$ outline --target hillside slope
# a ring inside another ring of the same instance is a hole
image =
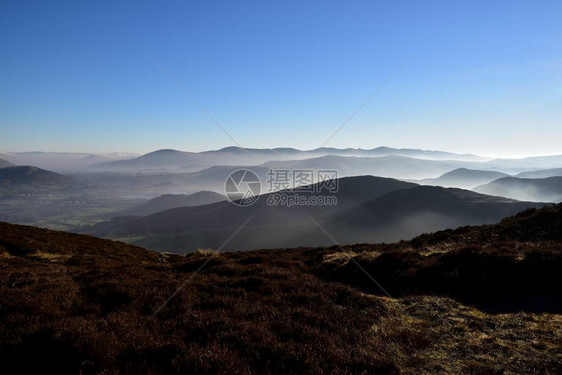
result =
[[[13,164],[6,160],[2,159],[0,159],[0,168],[8,167],[9,166],[13,166]]]
[[[256,222],[263,224],[276,224],[280,221],[289,220],[297,221],[308,217],[305,211],[295,207],[271,206],[267,203],[267,195],[261,197],[254,205],[247,207],[238,207],[227,201],[207,205],[192,207],[185,207],[168,210],[111,228],[111,231],[101,232],[91,232],[96,235],[119,234],[128,234],[149,232],[153,233],[176,232],[188,229],[211,227],[215,228],[233,225],[253,214],[256,214]],[[390,179],[368,176],[344,178],[339,180],[339,191],[333,194],[337,199],[337,206],[322,206],[306,207],[311,211],[319,213],[347,207],[382,196],[396,190],[414,187],[415,184]]]
[[[332,215],[327,215],[321,219],[341,243],[374,242],[391,242],[403,239],[409,239],[420,234],[448,228],[454,228],[467,225],[478,225],[496,222],[508,216],[513,215],[528,208],[538,208],[544,205],[484,195],[467,190],[428,186],[421,186],[410,189],[396,191],[377,199],[345,209]]]
[[[202,251],[188,256],[155,253],[117,242],[35,228],[0,223],[0,373],[152,373],[329,374],[368,373],[387,374],[410,373],[529,373],[550,374],[562,372],[562,318],[555,306],[542,304],[542,314],[512,311],[528,309],[528,295],[541,296],[540,302],[562,293],[560,239],[561,205],[526,212],[496,225],[463,229],[486,239],[488,233],[504,232],[504,238],[489,236],[483,245],[467,248],[450,240],[456,235],[450,231],[435,234],[431,243],[426,239],[389,245],[361,245],[346,247],[290,249],[216,254]],[[479,306],[508,297],[510,303],[499,316],[467,306],[457,301],[472,301]],[[357,266],[357,262],[395,297],[378,297],[381,291]],[[508,233],[518,233],[521,227],[527,228],[526,243]]]
[[[57,173],[31,166],[10,166],[8,167],[0,168],[0,186],[7,187],[21,187],[26,186],[43,188],[41,187],[62,187],[71,183],[72,179],[66,176]]]

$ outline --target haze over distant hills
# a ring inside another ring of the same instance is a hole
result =
[[[321,148],[308,151],[303,151],[291,148],[257,149],[234,147],[227,147],[223,149],[196,153],[173,150],[160,150],[146,154],[134,159],[111,162],[100,165],[99,168],[110,168],[116,170],[132,170],[160,168],[179,168],[187,171],[212,166],[222,165],[226,166],[241,165],[251,166],[277,160],[300,160],[331,155],[337,156],[375,157],[390,156],[403,156],[434,160],[482,161],[486,159],[473,155],[456,154],[438,151],[431,151],[407,149],[396,149],[385,147],[380,147],[369,150],[357,149],[347,149]]]
[[[338,201],[336,206],[309,206],[297,207],[271,206],[267,204],[268,195],[262,196],[255,205],[247,207],[237,207],[226,201],[202,206],[177,208],[140,218],[118,221],[111,225],[107,223],[87,229],[88,233],[103,236],[136,236],[145,237],[134,243],[158,250],[181,252],[190,251],[200,247],[219,248],[224,240],[246,220],[251,217],[250,221],[225,248],[231,250],[280,247],[330,245],[331,240],[310,219],[311,215],[341,243],[376,242],[406,239],[425,232],[471,224],[491,223],[530,207],[541,207],[538,203],[520,202],[503,198],[491,197],[464,190],[416,185],[391,179],[364,176],[341,178],[339,190],[335,195]]]
[[[340,211],[330,217],[323,218],[330,233],[348,243],[351,241],[372,243],[377,242],[392,242],[404,239],[408,239],[421,234],[447,228],[455,228],[467,225],[478,225],[495,222],[528,208],[542,207],[543,204],[536,204],[489,196],[462,189],[427,186],[418,186],[410,189],[397,190],[379,198]]]
[[[553,155],[551,156],[539,156],[516,159],[502,159],[502,158],[486,161],[482,163],[480,169],[501,171],[507,173],[518,173],[531,170],[542,169],[562,168],[562,155]]]
[[[58,172],[85,172],[84,168],[89,168],[102,162],[112,161],[110,160],[129,159],[138,156],[138,154],[132,153],[119,153],[119,152],[103,154],[76,153],[58,152],[43,152],[36,151],[32,152],[3,153],[0,157],[16,165],[29,165],[36,166],[41,168]]]
[[[258,149],[246,149],[238,147],[227,147],[222,149],[202,152],[185,152],[174,150],[160,150],[140,156],[122,153],[97,154],[77,153],[46,153],[38,152],[1,154],[0,158],[8,162],[35,166],[40,173],[35,177],[29,177],[29,171],[21,172],[30,182],[16,186],[25,187],[27,199],[18,193],[13,177],[5,178],[0,219],[17,223],[44,226],[56,229],[73,230],[124,215],[146,215],[180,206],[192,205],[176,197],[166,197],[151,203],[154,207],[138,211],[129,211],[134,207],[165,194],[185,195],[201,191],[211,191],[223,195],[227,178],[236,169],[249,168],[261,179],[263,194],[284,188],[268,184],[270,169],[293,170],[334,170],[339,178],[369,175],[448,187],[474,188],[511,174],[519,173],[556,174],[562,169],[562,156],[553,156],[518,159],[490,159],[472,155],[435,151],[381,147],[366,150],[326,148],[303,151],[292,148]],[[539,196],[546,190],[539,190],[537,194],[522,196],[500,191],[494,193],[540,202],[558,199],[552,195]],[[40,174],[50,174],[50,178],[39,179]],[[72,184],[64,183],[69,178],[73,180]],[[57,177],[60,183],[53,183]],[[122,225],[126,220],[118,220]],[[213,202],[203,201],[195,204]],[[33,194],[33,203],[29,198]]]
[[[325,147],[306,151],[289,148],[260,149],[235,147],[226,147],[222,149],[199,152],[187,152],[169,149],[159,150],[142,155],[127,153],[111,153],[105,154],[29,152],[0,154],[0,158],[17,165],[33,165],[41,168],[64,173],[114,172],[119,173],[161,173],[165,171],[176,173],[189,173],[201,171],[212,167],[292,165],[300,161],[308,165],[314,164],[333,169],[342,168],[342,175],[373,174],[396,178],[419,179],[434,178],[458,168],[493,171],[512,174],[540,169],[562,168],[562,156],[558,155],[517,159],[493,159],[470,154],[458,154],[450,152],[378,147],[371,149],[341,149]]]
[[[562,168],[555,168],[553,169],[539,170],[526,172],[522,172],[514,177],[523,178],[546,178],[551,177],[562,176]]]
[[[438,178],[434,179],[425,179],[418,182],[422,184],[447,187],[456,187],[468,189],[471,189],[477,186],[482,185],[503,177],[508,177],[509,175],[504,173],[493,171],[473,170],[465,168],[459,168],[444,174]]]
[[[509,177],[498,179],[488,184],[477,187],[473,190],[483,193],[498,196],[509,197],[515,199],[521,200],[549,202],[562,202],[562,175],[556,177],[540,178],[536,179]]]
[[[278,169],[336,169],[341,177],[370,174],[371,175],[403,179],[413,179],[442,174],[463,165],[473,165],[469,162],[446,160],[436,160],[418,159],[410,157],[400,156],[364,157],[336,156],[330,155],[316,158],[294,161],[276,161],[265,163],[263,167]]]
[[[272,241],[284,244],[294,243],[294,231],[300,232],[311,224],[308,213],[316,215],[341,209],[376,198],[398,189],[410,188],[417,185],[411,183],[390,179],[367,176],[340,179],[339,191],[333,195],[337,198],[337,205],[300,207],[270,206],[267,202],[267,195],[262,197],[251,207],[238,207],[229,202],[220,202],[208,205],[192,207],[185,207],[168,210],[144,217],[110,227],[103,223],[86,231],[96,235],[111,235],[124,236],[133,234],[166,233],[171,235],[174,248],[179,251],[186,246],[191,248],[204,247],[219,247],[224,238],[228,238],[228,231],[233,231],[249,216],[254,215],[253,226],[257,223],[267,229],[255,231],[242,236],[237,236],[239,242],[243,237],[250,241],[257,246],[267,247]],[[156,240],[162,244],[163,240]]]
[[[200,190],[207,189],[219,191],[224,189],[224,182],[230,173],[240,168],[249,168],[259,177],[263,185],[262,192],[269,188],[267,174],[271,169],[284,170],[336,170],[338,177],[343,177],[367,175],[402,179],[415,178],[421,178],[438,175],[456,168],[460,165],[464,165],[467,162],[425,160],[399,156],[367,157],[337,156],[325,156],[300,160],[273,161],[255,166],[215,166],[185,175],[185,181]]]

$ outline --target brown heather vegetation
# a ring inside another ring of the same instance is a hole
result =
[[[117,242],[35,228],[0,223],[0,373],[107,373],[282,374],[289,373],[332,374],[427,374],[431,373],[496,374],[562,374],[562,319],[560,301],[562,285],[562,206],[527,211],[493,226],[469,227],[422,236],[412,241],[389,245],[357,245],[348,247],[285,249],[230,253],[218,253],[206,250],[187,255],[161,254]],[[367,270],[396,298],[381,297],[378,289],[357,267],[354,260]],[[152,314],[183,284],[184,286],[154,318]],[[205,263],[201,272],[194,274]]]

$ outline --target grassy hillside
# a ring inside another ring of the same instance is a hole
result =
[[[548,301],[562,293],[560,270],[562,264],[561,239],[562,210],[560,206],[531,210],[493,225],[440,232],[391,245],[358,245],[349,247],[282,249],[217,254],[211,251],[200,251],[186,256],[157,253],[114,241],[23,226],[0,224],[0,373],[30,373],[54,371],[58,373],[224,373],[399,374],[468,373],[477,374],[524,373],[553,374],[562,372],[562,316],[558,307],[542,303],[539,314],[529,301]],[[381,290],[357,267],[359,263],[395,298],[381,297]],[[502,299],[510,303],[491,306]]]

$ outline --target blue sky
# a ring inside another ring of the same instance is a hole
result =
[[[326,145],[334,147],[410,147],[506,156],[562,153],[562,1],[431,1],[235,1],[158,1],[86,2],[3,1],[0,10],[0,152],[25,151],[148,152],[162,147],[193,151],[225,147],[234,143],[151,61],[154,57],[244,147],[292,147],[307,149],[319,147],[410,56],[414,58]]]

